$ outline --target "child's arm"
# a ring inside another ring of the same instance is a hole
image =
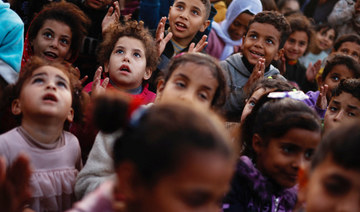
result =
[[[102,66],[98,66],[100,67],[96,70],[94,77],[92,86],[91,97],[93,98],[101,94],[105,93],[106,88],[109,82],[109,78],[107,76],[101,84],[101,78],[102,68],[103,70]]]
[[[165,48],[167,43],[169,42],[173,35],[170,31],[164,38],[165,27],[165,23],[167,19],[166,17],[162,17],[160,21],[159,22],[156,32],[156,41],[158,49],[158,54],[160,57]]]
[[[263,78],[265,70],[265,58],[260,58],[254,68],[248,80],[244,86],[244,92],[247,94],[249,91],[252,85],[258,80],[262,78]]]

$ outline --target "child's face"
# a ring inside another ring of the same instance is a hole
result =
[[[183,101],[208,109],[210,108],[216,91],[219,85],[218,81],[213,75],[211,70],[206,66],[197,64],[190,62],[184,63],[186,64],[181,65],[175,69],[165,85],[161,80],[158,86],[157,97],[157,101],[163,102],[170,101]]]
[[[209,152],[195,152],[195,153],[187,155],[185,161],[181,163],[180,167],[175,170],[174,173],[161,177],[153,187],[149,188],[143,188],[140,192],[136,192],[137,200],[132,204],[135,204],[140,208],[136,211],[157,212],[166,212],[170,211],[175,212],[194,211],[202,211],[215,212],[220,211],[220,206],[219,204],[228,190],[230,181],[233,173],[233,163],[215,153]]]
[[[319,78],[319,84],[322,85],[327,84],[328,86],[328,90],[326,96],[328,101],[330,101],[332,95],[332,91],[337,87],[341,80],[345,79],[354,78],[354,76],[353,72],[344,65],[340,64],[333,67],[333,68],[326,76],[324,81],[323,82],[321,78]]]
[[[315,44],[319,49],[323,51],[323,50],[327,50],[331,48],[332,48],[335,38],[335,33],[334,29],[329,29],[329,30],[325,32],[325,29],[319,30],[321,31],[316,32],[315,39]]]
[[[265,66],[268,67],[273,60],[278,60],[280,53],[279,47],[280,43],[280,33],[273,25],[254,22],[250,27],[248,31],[244,40],[243,47],[243,54],[252,65],[256,65],[256,64],[260,58],[265,58]]]
[[[347,169],[335,163],[330,155],[323,161],[323,162],[316,167],[310,175],[310,179],[304,190],[303,193],[305,199],[306,209],[307,212],[316,212],[339,211],[360,211],[360,206],[359,202],[360,196],[360,172],[355,170]]]
[[[300,6],[298,1],[296,0],[287,0],[283,7],[282,8],[280,12],[283,14],[291,12],[295,12],[300,10]]]
[[[228,33],[231,39],[237,41],[235,40],[239,40],[245,35],[247,27],[249,22],[253,17],[253,15],[246,13],[241,13],[231,24],[228,29]]]
[[[173,6],[170,7],[168,18],[169,19],[170,29],[173,34],[173,39],[183,46],[187,46],[194,37],[198,31],[202,32],[206,29],[209,24],[209,21],[205,19],[206,13],[206,9],[204,4],[199,0],[176,0]]]
[[[343,92],[338,96],[336,96],[332,97],[327,110],[325,114],[324,123],[324,130],[327,131],[336,128],[343,123],[347,121],[356,120],[360,120],[360,100],[355,97],[349,93]]]
[[[264,93],[271,91],[268,89],[260,88],[254,92],[249,99],[246,100],[246,103],[242,113],[241,119],[241,123],[243,123],[244,122],[246,117],[250,114],[253,108],[262,95],[266,94]]]
[[[65,120],[72,121],[73,116],[72,101],[72,96],[69,78],[62,70],[52,66],[42,66],[33,72],[32,76],[24,84],[21,90],[19,98],[14,101],[12,106],[13,112],[16,115],[22,114],[22,121],[27,120],[40,120],[45,117],[53,118],[57,118],[59,122],[64,122]]]
[[[71,54],[70,50],[72,37],[72,32],[70,28],[67,24],[54,20],[46,20],[43,25],[38,32],[35,38],[31,41],[31,45],[34,51],[34,55],[38,56],[44,59],[49,62],[62,62],[65,60],[70,58]]]
[[[357,61],[360,62],[360,45],[355,42],[345,42],[343,43],[342,43],[340,47],[339,47],[337,52],[340,52],[344,54],[348,55],[352,57]]]
[[[302,56],[305,52],[307,48],[308,44],[308,37],[305,31],[296,31],[292,33],[287,40],[284,45],[284,51],[285,55],[288,60],[296,60]]]
[[[143,80],[148,80],[152,73],[150,69],[146,67],[146,62],[145,47],[143,43],[138,39],[130,37],[125,36],[119,38],[111,54],[108,62],[104,65],[106,73],[109,73],[109,77],[112,82],[118,87],[122,89],[127,90],[137,88],[142,84]]]
[[[112,0],[86,0],[85,3],[88,7],[98,10],[101,10],[106,8],[107,6],[108,5],[112,3]]]
[[[272,178],[276,183],[284,188],[289,188],[294,186],[298,180],[298,171],[300,167],[307,167],[310,163],[312,154],[320,141],[320,132],[307,130],[298,128],[292,128],[285,135],[279,138],[270,138],[268,144],[264,144],[264,141],[258,140],[253,141],[253,146],[257,156],[256,163],[257,167],[264,175]],[[258,135],[256,133],[254,137]]]

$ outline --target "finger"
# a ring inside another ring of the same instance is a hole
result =
[[[114,7],[112,6],[110,6],[107,12],[106,16],[111,16],[112,15],[114,11]]]
[[[157,28],[156,33],[156,41],[159,42],[163,39],[164,33],[164,24],[160,21]]]
[[[107,87],[109,82],[109,78],[107,76],[107,79],[106,77],[101,85],[104,89],[105,88]]]
[[[102,66],[99,66],[95,73],[94,78],[94,80],[101,78],[102,68]]]
[[[188,53],[189,52],[194,52],[195,44],[196,43],[192,42],[189,47]]]
[[[197,48],[196,52],[200,52],[205,48],[208,43],[209,42],[205,42],[203,43]]]
[[[88,75],[86,75],[81,79],[80,80],[80,84],[82,85],[87,81],[88,77]]]
[[[163,38],[164,43],[168,43],[171,39],[173,35],[172,31],[171,33],[170,31],[164,39]]]
[[[117,18],[119,18],[121,14],[120,10],[119,3],[118,1],[115,1],[113,5],[114,5],[115,9],[115,13],[117,16]]]
[[[265,71],[265,58],[260,58],[259,63],[259,72],[260,70],[262,77],[264,75]]]

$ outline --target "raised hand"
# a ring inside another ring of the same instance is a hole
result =
[[[328,90],[328,85],[324,84],[326,85],[320,87],[320,93],[317,100],[316,105],[319,108],[323,110],[324,110],[327,108],[327,104],[328,102],[327,101],[326,94]]]
[[[166,45],[171,39],[173,35],[171,32],[168,33],[166,37],[164,37],[165,28],[165,24],[167,19],[166,17],[162,17],[160,21],[159,22],[156,32],[156,41],[158,49],[158,55],[160,56],[164,50],[166,46]]]
[[[204,34],[202,38],[196,45],[195,47],[195,43],[192,43],[190,44],[188,52],[190,53],[195,52],[201,52],[205,47],[208,43],[206,40],[207,38],[206,34],[205,36]]]
[[[114,23],[118,23],[119,21],[120,15],[121,15],[120,11],[119,2],[117,1],[115,1],[112,6],[109,7],[108,11],[104,17],[102,23],[102,33],[104,33],[109,26]]]
[[[92,87],[91,97],[93,98],[101,94],[105,93],[106,88],[109,82],[109,78],[108,77],[104,79],[104,80],[101,84],[101,74],[103,69],[102,66],[98,66],[100,67],[96,70],[94,77]]]
[[[262,78],[263,78],[265,71],[265,58],[260,58],[254,68],[253,71],[250,76],[247,82],[244,87],[244,92],[247,93],[249,92],[252,85],[258,80]]]
[[[310,63],[306,71],[306,77],[309,82],[313,82],[315,80],[316,76],[318,73],[321,67],[321,62],[322,64],[321,60],[318,60],[313,66],[312,63]]]

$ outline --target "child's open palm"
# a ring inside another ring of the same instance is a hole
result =
[[[312,63],[310,63],[306,71],[306,77],[309,82],[313,82],[315,80],[316,76],[318,73],[321,67],[321,62],[322,64],[321,60],[317,60],[317,61],[313,66]]]
[[[319,108],[323,110],[325,110],[327,107],[327,103],[328,103],[327,101],[326,94],[328,90],[328,85],[324,84],[326,85],[321,86],[320,89],[320,93],[317,100],[316,105]]]
[[[206,40],[207,38],[206,34],[205,36],[204,34],[202,38],[196,45],[195,47],[195,43],[192,43],[190,44],[188,52],[191,53],[197,52],[201,52],[205,47],[208,43]]]
[[[113,4],[113,6],[109,7],[108,11],[104,18],[103,17],[102,26],[102,33],[104,33],[108,27],[112,24],[117,23],[119,22],[120,14],[121,16],[120,9],[118,1],[115,1]]]
[[[99,67],[96,71],[94,77],[92,86],[91,97],[93,97],[93,98],[101,94],[105,93],[106,88],[109,82],[109,78],[108,77],[104,79],[104,80],[101,84],[101,74],[103,69],[100,65]]]
[[[158,51],[159,56],[161,55],[165,48],[167,43],[169,42],[173,35],[170,31],[164,38],[165,27],[165,23],[167,19],[166,17],[162,17],[158,25],[156,32],[156,40]]]

